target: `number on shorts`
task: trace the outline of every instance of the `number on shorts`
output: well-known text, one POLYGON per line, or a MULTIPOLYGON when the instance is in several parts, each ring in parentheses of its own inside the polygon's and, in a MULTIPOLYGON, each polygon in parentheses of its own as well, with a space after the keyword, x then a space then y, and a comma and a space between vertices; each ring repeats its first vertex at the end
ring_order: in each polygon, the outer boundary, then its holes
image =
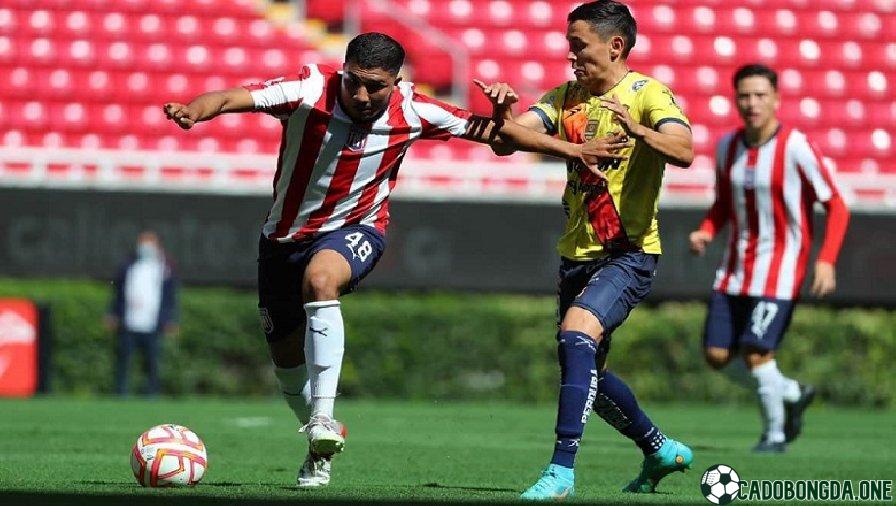
POLYGON ((757 304, 752 313, 751 322, 752 320, 751 330, 757 337, 761 339, 767 331, 770 325, 773 321, 778 311, 778 306, 776 302, 760 301, 757 304))
POLYGON ((347 246, 352 253, 354 257, 359 258, 362 262, 366 262, 367 259, 373 251, 372 246, 368 240, 363 240, 364 236, 361 232, 354 232, 344 236, 347 242, 347 246))

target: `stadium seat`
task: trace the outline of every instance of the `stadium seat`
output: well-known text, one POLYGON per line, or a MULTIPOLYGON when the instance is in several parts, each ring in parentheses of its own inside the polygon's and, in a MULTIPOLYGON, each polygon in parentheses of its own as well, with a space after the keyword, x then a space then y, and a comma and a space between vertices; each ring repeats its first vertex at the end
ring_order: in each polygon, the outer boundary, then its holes
POLYGON ((23 17, 21 12, 8 8, 0 8, 0 35, 11 34, 16 33, 20 31, 20 19, 23 17))

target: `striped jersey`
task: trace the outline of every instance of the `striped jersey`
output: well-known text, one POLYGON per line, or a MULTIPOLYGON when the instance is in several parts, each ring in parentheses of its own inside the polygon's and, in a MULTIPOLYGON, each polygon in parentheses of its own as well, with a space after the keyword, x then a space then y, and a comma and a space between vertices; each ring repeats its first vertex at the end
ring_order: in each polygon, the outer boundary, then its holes
POLYGON ((831 173, 819 151, 802 132, 782 126, 770 140, 758 147, 747 147, 743 130, 730 133, 719 142, 716 152, 716 199, 700 228, 713 235, 727 223, 731 226, 726 252, 716 275, 714 290, 733 295, 768 297, 786 300, 797 298, 804 278, 812 243, 814 202, 827 202, 839 195, 831 173))
POLYGON ((298 74, 247 86, 257 110, 271 114, 282 122, 282 137, 273 185, 273 204, 263 228, 265 237, 281 242, 297 241, 350 225, 369 225, 384 233, 389 221, 389 196, 395 184, 400 164, 409 145, 417 139, 446 139, 464 134, 472 113, 414 92, 413 83, 401 81, 397 84, 384 113, 370 123, 355 123, 347 116, 339 101, 342 72, 325 65, 305 65, 298 74))

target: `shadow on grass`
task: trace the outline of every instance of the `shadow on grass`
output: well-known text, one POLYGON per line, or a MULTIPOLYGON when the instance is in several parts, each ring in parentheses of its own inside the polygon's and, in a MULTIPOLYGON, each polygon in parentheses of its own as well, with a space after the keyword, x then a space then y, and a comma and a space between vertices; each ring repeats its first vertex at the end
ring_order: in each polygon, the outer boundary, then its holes
MULTIPOLYGON (((116 485, 133 489, 134 485, 134 481, 122 481, 100 480, 80 480, 73 483, 81 485, 102 485, 107 486, 112 485, 116 485)), ((202 487, 240 487, 244 484, 233 482, 203 482, 202 487)))
POLYGON ((420 486, 427 488, 447 489, 454 490, 479 491, 484 492, 516 492, 516 490, 511 488, 476 487, 467 486, 451 485, 436 483, 427 483, 420 486))

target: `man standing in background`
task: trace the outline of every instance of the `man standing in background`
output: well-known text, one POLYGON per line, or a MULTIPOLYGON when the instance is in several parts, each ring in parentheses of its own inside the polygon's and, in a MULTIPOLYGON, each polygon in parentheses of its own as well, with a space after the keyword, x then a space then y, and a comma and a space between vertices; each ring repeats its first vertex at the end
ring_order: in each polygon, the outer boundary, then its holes
POLYGON ((836 286, 835 263, 845 235, 849 213, 821 153, 805 134, 780 122, 776 114, 780 103, 777 88, 777 74, 766 65, 752 64, 740 68, 733 77, 737 107, 744 125, 719 141, 716 153, 716 199, 697 231, 689 234, 692 252, 700 255, 721 229, 730 224, 729 238, 725 256, 718 269, 709 305, 704 337, 705 359, 712 368, 721 369, 740 353, 755 382, 764 423, 764 430, 754 452, 781 452, 800 434, 803 412, 814 397, 814 388, 784 376, 777 367, 775 353, 789 325, 804 277, 812 246, 814 203, 820 201, 828 215, 824 243, 815 262, 811 294, 821 297, 833 292, 836 286))
POLYGON ((145 393, 151 397, 160 394, 159 367, 160 333, 172 334, 177 331, 177 285, 172 266, 167 262, 158 235, 152 231, 144 231, 138 237, 135 253, 120 269, 114 283, 113 299, 106 320, 107 327, 117 333, 115 384, 115 390, 118 395, 127 395, 127 387, 131 357, 135 348, 142 349, 147 377, 145 393))

